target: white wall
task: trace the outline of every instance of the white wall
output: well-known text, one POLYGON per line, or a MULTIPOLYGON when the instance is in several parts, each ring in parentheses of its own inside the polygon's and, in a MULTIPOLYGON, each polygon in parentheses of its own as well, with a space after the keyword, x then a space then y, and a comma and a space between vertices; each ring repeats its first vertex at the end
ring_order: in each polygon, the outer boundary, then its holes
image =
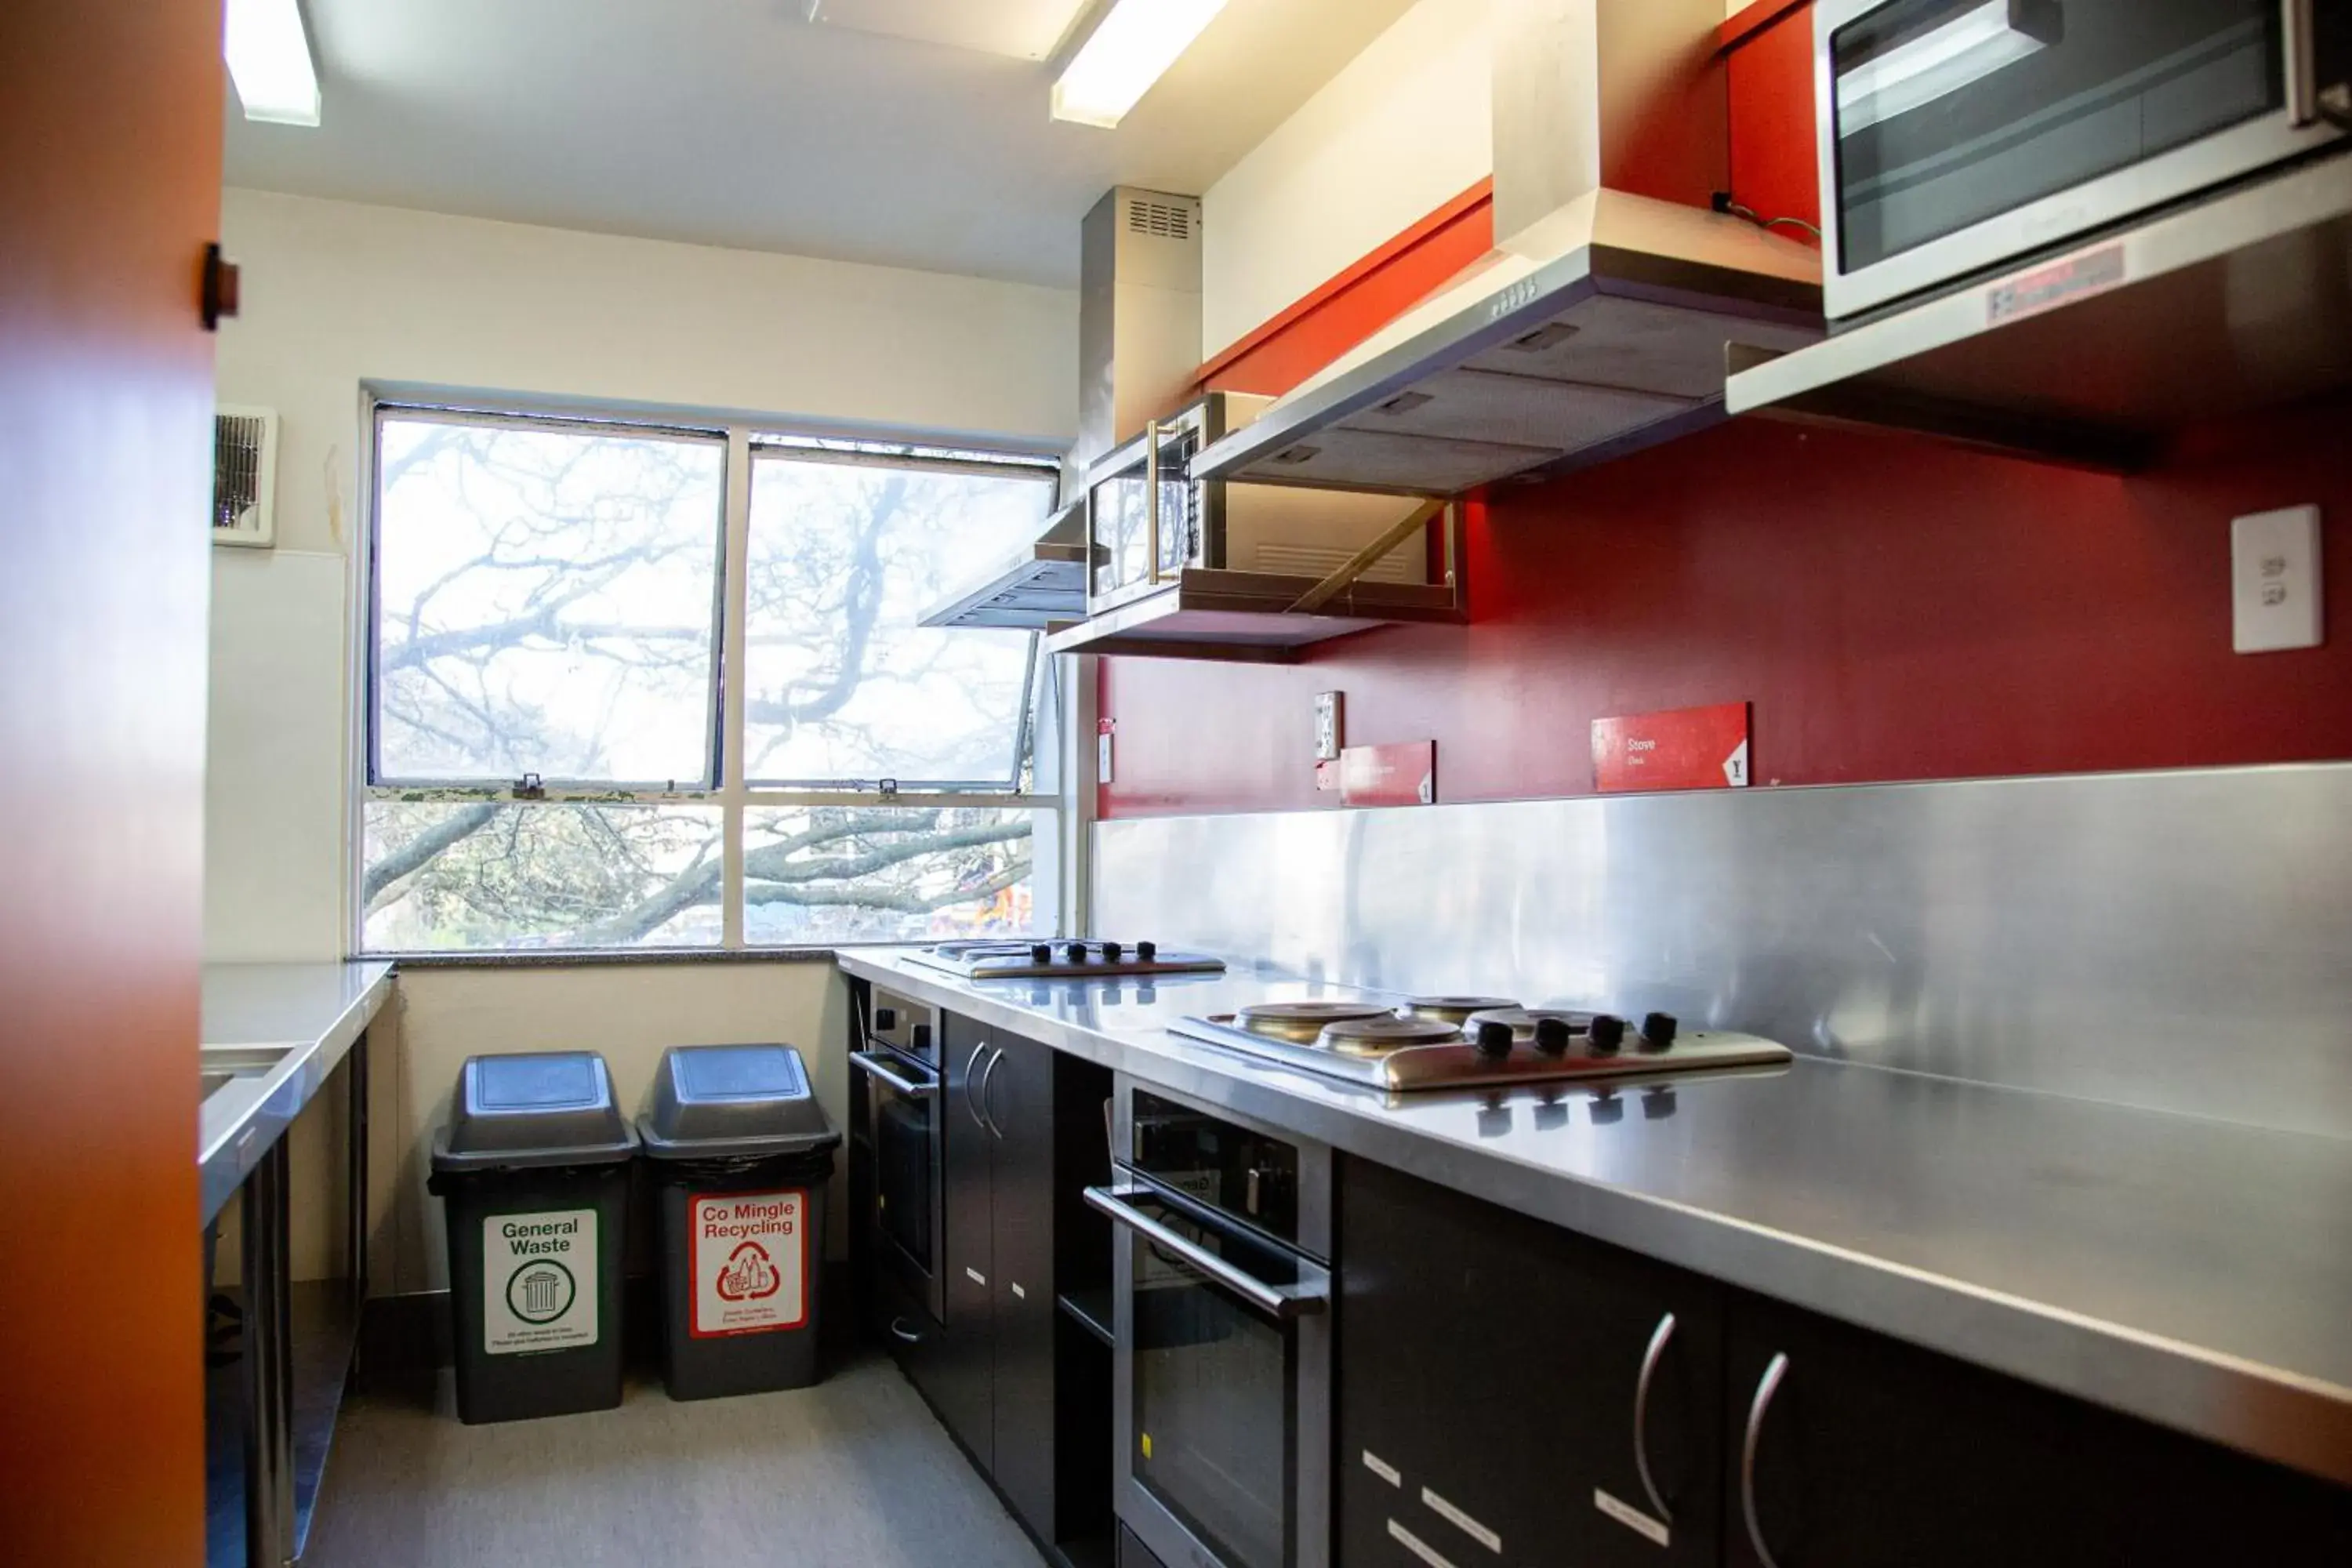
MULTIPOLYGON (((391 384, 1067 445, 1076 422, 1076 295, 1068 291, 796 258, 584 234, 231 189, 224 194, 223 247, 243 268, 244 312, 220 333, 217 384, 221 401, 277 408, 281 416, 276 552, 216 552, 207 858, 207 953, 216 961, 332 960, 345 955, 353 683, 349 668, 363 384, 391 384)), ((802 1046, 836 1121, 845 1107, 841 989, 829 965, 772 963, 405 972, 375 1068, 377 1290, 434 1289, 445 1280, 437 1205, 424 1192, 431 1141, 459 1065, 471 1054, 558 1047, 602 1050, 634 1110, 666 1045, 779 1039, 802 1046)), ((318 1273, 331 1251, 322 1212, 331 1207, 323 1126, 297 1138, 298 1273, 318 1273)))
POLYGON ((1492 172, 1490 42, 1486 0, 1422 0, 1203 195, 1203 342, 1213 356, 1492 172))

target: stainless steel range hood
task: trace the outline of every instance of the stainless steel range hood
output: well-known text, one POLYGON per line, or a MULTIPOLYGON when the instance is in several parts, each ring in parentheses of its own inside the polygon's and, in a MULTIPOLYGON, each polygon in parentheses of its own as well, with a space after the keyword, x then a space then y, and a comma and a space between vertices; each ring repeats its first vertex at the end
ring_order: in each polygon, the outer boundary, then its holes
POLYGON ((1194 470, 1203 477, 1451 496, 1501 479, 1553 475, 1666 440, 1723 418, 1726 344, 1787 352, 1822 337, 1820 258, 1805 245, 1711 209, 1714 194, 1728 188, 1728 108, 1723 63, 1715 53, 1720 0, 1494 0, 1495 223, 1499 247, 1448 286, 1202 455, 1194 470))
POLYGON ((1084 617, 1087 583, 1085 505, 1083 500, 1061 508, 1045 531, 1024 552, 1000 564, 980 582, 969 585, 925 613, 919 624, 928 627, 986 627, 1037 630, 1084 617))

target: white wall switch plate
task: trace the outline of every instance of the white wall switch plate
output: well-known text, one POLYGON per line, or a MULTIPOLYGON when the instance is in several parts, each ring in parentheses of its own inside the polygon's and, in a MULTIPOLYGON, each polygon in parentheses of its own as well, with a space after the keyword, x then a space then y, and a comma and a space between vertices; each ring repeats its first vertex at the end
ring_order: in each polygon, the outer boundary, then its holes
POLYGON ((2305 506, 2237 518, 2232 521, 2233 647, 2240 654, 2318 647, 2324 641, 2320 508, 2305 506))

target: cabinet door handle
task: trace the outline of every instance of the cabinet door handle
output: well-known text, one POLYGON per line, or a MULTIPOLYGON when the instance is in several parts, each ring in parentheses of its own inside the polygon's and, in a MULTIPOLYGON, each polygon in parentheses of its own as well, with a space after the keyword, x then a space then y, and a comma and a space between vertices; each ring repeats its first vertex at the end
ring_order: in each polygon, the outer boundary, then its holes
POLYGON ((909 1344, 920 1344, 922 1337, 919 1333, 909 1330, 903 1326, 906 1321, 903 1316, 893 1318, 888 1326, 889 1331, 896 1339, 909 1344))
POLYGON ((1752 1550, 1762 1568, 1780 1568, 1765 1541, 1758 1509, 1756 1468, 1763 1427, 1775 1398, 1790 1369, 1790 1359, 1785 1352, 1775 1352, 1760 1378, 1752 1400, 1743 1441, 1740 1468, 1741 1503, 1745 1526, 1752 1550))
POLYGON ((1654 1513, 1661 1522, 1672 1524, 1674 1516, 1654 1478, 1649 1459, 1646 1434, 1649 1403, 1657 1369, 1677 1329, 1676 1315, 1669 1310, 1657 1323, 1642 1360, 1635 1392, 1633 1412, 1633 1448, 1638 1478, 1654 1513))
POLYGON ((980 1111, 982 1121, 998 1140, 1002 1141, 1004 1137, 1003 1131, 993 1117, 990 1096, 994 1074, 1004 1058, 1004 1050, 1000 1047, 992 1055, 982 1073, 980 1092, 980 1111))
POLYGON ((981 1057, 989 1047, 989 1041, 984 1038, 976 1045, 968 1059, 963 1076, 965 1102, 968 1111, 975 1121, 985 1126, 985 1116, 974 1096, 975 1074, 981 1057))

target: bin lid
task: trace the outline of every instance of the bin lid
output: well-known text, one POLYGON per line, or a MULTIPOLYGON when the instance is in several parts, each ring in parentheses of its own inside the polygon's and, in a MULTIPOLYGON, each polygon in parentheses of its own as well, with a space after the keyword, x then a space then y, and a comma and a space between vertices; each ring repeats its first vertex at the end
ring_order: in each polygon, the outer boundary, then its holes
POLYGON ((666 1051, 656 1079, 651 1110, 639 1122, 647 1157, 658 1160, 730 1159, 799 1155, 831 1151, 842 1138, 815 1099, 800 1052, 782 1043, 674 1047, 666 1051))
POLYGON ((474 1057, 464 1063, 448 1126, 436 1135, 432 1155, 436 1173, 611 1163, 627 1161, 637 1150, 637 1136, 617 1107, 605 1061, 594 1052, 559 1052, 474 1057))

